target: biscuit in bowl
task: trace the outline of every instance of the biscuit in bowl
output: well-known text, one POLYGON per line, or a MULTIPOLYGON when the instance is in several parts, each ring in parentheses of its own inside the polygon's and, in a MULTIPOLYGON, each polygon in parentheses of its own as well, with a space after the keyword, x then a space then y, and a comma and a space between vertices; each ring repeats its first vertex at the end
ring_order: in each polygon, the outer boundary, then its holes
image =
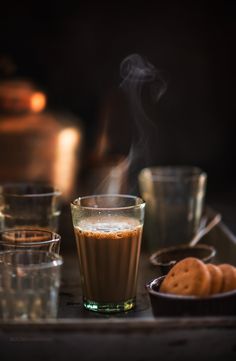
POLYGON ((223 274, 223 282, 221 292, 226 292, 236 289, 236 270, 232 265, 226 264, 222 264, 217 267, 219 267, 223 274))
POLYGON ((181 261, 172 268, 166 276, 158 277, 147 284, 146 287, 150 297, 153 313, 155 317, 166 316, 215 316, 236 315, 236 288, 234 275, 236 274, 236 269, 231 265, 222 265, 218 266, 209 264, 208 266, 197 259, 188 258, 181 261))
POLYGON ((207 268, 210 274, 211 281, 210 294, 216 294, 220 292, 221 292, 222 287, 223 283, 223 273, 221 269, 215 265, 211 264, 207 264, 207 268))
POLYGON ((192 257, 188 257, 181 261, 176 264, 169 272, 162 283, 160 288, 160 292, 190 296, 197 296, 202 297, 210 295, 211 281, 211 277, 206 265, 198 259, 192 257))

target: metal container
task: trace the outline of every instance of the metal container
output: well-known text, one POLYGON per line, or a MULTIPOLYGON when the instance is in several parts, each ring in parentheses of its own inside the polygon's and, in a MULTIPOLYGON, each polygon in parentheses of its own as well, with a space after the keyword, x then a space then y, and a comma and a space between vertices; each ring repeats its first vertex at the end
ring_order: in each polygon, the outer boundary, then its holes
POLYGON ((67 199, 73 196, 75 178, 78 167, 77 157, 81 140, 81 132, 78 126, 78 121, 67 115, 53 113, 46 110, 46 97, 45 93, 38 91, 32 83, 23 80, 0 81, 0 182, 47 182, 59 188, 62 192, 62 196, 67 199))

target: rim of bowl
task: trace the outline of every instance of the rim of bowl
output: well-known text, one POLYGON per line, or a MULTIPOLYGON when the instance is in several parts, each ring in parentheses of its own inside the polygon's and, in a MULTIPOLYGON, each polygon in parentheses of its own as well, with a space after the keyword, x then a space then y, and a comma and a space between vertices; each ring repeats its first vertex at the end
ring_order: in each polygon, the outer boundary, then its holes
POLYGON ((226 296, 236 295, 236 289, 229 291, 215 294, 203 297, 195 296, 187 296, 174 294, 166 293, 158 291, 153 290, 152 285, 153 284, 158 282, 156 281, 160 281, 160 279, 163 279, 167 276, 160 276, 148 282, 145 286, 148 292, 154 296, 171 299, 184 300, 209 301, 209 300, 222 298, 226 296))
MULTIPOLYGON (((206 262, 210 259, 214 257, 216 254, 216 250, 213 246, 202 244, 198 244, 194 246, 191 246, 187 244, 182 244, 178 246, 172 246, 164 248, 161 249, 152 254, 149 258, 150 263, 155 266, 169 266, 172 261, 170 260, 171 261, 165 263, 163 262, 158 262, 156 259, 156 257, 162 254, 166 254, 175 250, 182 249, 204 249, 209 251, 210 252, 209 255, 203 258, 198 258, 204 262, 206 262)), ((177 260, 176 264, 178 262, 177 260)))

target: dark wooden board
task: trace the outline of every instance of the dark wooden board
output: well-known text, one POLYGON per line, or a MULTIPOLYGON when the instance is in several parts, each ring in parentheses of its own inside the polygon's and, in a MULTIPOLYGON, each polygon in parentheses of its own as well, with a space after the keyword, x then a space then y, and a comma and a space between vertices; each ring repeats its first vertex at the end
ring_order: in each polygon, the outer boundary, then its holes
MULTIPOLYGON (((82 303, 77 256, 75 248, 70 247, 64 253, 64 264, 58 316, 57 320, 20 323, 10 322, 0 324, 0 352, 3 360, 11 360, 17 357, 21 360, 63 360, 67 358, 71 360, 137 360, 141 361, 162 360, 196 360, 236 360, 236 317, 222 317, 154 318, 151 309, 149 299, 144 287, 145 283, 158 275, 158 271, 149 264, 149 253, 142 253, 140 265, 138 293, 136 310, 111 316, 106 316, 90 312, 83 309, 82 303)), ((236 265, 236 240, 234 236, 224 224, 222 222, 201 241, 216 247, 217 251, 216 262, 228 262, 236 265)))

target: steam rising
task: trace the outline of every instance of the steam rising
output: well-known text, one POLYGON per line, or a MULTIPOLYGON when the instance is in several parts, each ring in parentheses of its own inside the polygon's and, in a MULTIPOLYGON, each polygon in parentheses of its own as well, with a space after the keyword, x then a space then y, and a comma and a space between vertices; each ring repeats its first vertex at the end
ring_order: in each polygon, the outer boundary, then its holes
POLYGON ((142 87, 143 83, 147 82, 152 83, 153 92, 153 96, 154 100, 158 101, 165 91, 166 91, 167 85, 160 73, 154 66, 141 56, 137 54, 132 54, 124 59, 121 63, 120 68, 120 74, 123 80, 120 86, 125 90, 128 91, 128 96, 133 95, 134 97, 140 95, 140 91, 142 87), (138 90, 135 93, 134 90, 138 90))
POLYGON ((143 106, 142 91, 145 84, 149 86, 150 95, 152 102, 157 102, 165 92, 167 87, 166 83, 161 76, 161 75, 154 66, 138 54, 134 54, 129 56, 123 60, 120 66, 120 73, 123 80, 120 86, 126 94, 130 105, 131 114, 136 125, 139 130, 139 137, 142 138, 142 134, 149 133, 151 120, 148 117, 145 111, 143 106))
POLYGON ((123 80, 120 86, 125 93, 129 102, 130 109, 132 118, 134 122, 134 131, 133 140, 128 157, 127 166, 127 171, 129 167, 130 177, 133 183, 137 181, 137 174, 141 168, 147 166, 151 159, 149 143, 150 135, 152 131, 152 127, 155 127, 155 123, 151 121, 145 111, 143 104, 143 91, 145 86, 146 91, 148 91, 151 102, 157 102, 165 92, 167 88, 167 84, 158 70, 144 58, 137 54, 132 54, 123 60, 120 66, 120 74, 123 80))
POLYGON ((126 191, 131 194, 137 192, 136 188, 138 172, 144 167, 149 165, 151 160, 150 149, 150 136, 155 125, 153 121, 150 120, 144 108, 144 93, 148 95, 148 101, 154 103, 158 101, 165 92, 167 88, 167 84, 157 69, 143 57, 138 54, 132 54, 127 57, 121 62, 120 69, 120 73, 122 80, 120 87, 127 97, 132 121, 133 138, 129 153, 126 158, 110 171, 110 173, 104 182, 109 185, 106 189, 106 193, 120 193, 124 188, 124 179, 129 179, 129 184, 132 184, 132 188, 128 185, 126 191))

